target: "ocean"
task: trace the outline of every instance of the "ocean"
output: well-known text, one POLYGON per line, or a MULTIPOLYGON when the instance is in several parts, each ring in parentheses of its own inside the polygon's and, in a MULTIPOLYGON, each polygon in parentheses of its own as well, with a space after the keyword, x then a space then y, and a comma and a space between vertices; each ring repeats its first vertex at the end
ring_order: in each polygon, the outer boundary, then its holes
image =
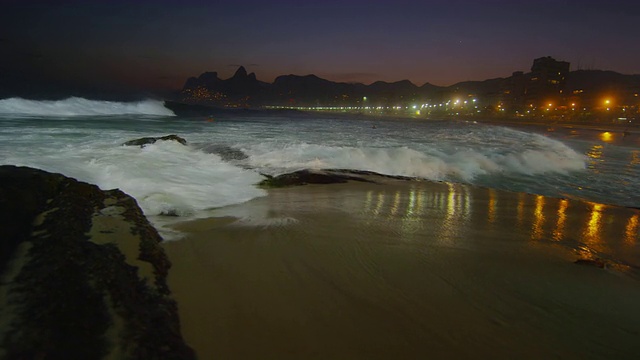
POLYGON ((128 103, 100 101, 74 98, 58 101, 40 101, 12 98, 0 100, 0 163, 35 167, 95 184, 104 189, 118 188, 133 196, 153 223, 161 227, 167 220, 166 214, 179 215, 182 219, 208 217, 212 209, 240 203, 265 195, 266 191, 254 186, 267 175, 276 175, 303 169, 352 169, 455 183, 630 207, 640 207, 640 137, 636 128, 626 132, 594 127, 542 125, 499 125, 481 121, 432 120, 340 114, 272 111, 227 111, 213 116, 177 116, 160 101, 150 100, 128 103), (187 140, 188 146, 169 141, 139 147, 121 145, 132 138, 177 134, 187 140))
POLYGON ((638 221, 640 202, 640 134, 638 128, 517 124, 457 119, 435 120, 312 112, 227 110, 196 116, 177 116, 160 101, 148 100, 135 103, 105 102, 74 98, 55 102, 0 99, 0 163, 36 167, 93 183, 104 189, 118 188, 133 196, 166 241, 161 244, 172 265, 167 281, 178 306, 182 334, 200 358, 250 359, 267 357, 281 359, 320 358, 378 359, 411 358, 636 359, 639 352, 640 240, 638 221), (412 177, 425 181, 378 178, 379 182, 289 187, 266 190, 255 186, 268 175, 278 175, 304 169, 349 169, 412 177), (160 141, 143 147, 122 145, 128 140, 177 134, 189 142, 160 141))

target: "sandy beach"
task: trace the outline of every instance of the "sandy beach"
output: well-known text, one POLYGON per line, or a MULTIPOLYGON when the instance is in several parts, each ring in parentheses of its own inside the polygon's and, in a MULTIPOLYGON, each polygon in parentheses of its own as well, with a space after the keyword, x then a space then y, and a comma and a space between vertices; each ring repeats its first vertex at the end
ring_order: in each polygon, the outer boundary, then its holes
POLYGON ((183 335, 201 359, 389 359, 393 358, 592 359, 635 359, 640 352, 640 243, 638 210, 453 184, 391 180, 383 184, 356 183, 301 186, 269 190, 269 195, 238 205, 218 209, 212 218, 177 224, 176 228, 188 234, 185 239, 163 243, 172 264, 168 283, 178 303, 183 335), (583 265, 574 263, 578 260, 596 260, 583 265))

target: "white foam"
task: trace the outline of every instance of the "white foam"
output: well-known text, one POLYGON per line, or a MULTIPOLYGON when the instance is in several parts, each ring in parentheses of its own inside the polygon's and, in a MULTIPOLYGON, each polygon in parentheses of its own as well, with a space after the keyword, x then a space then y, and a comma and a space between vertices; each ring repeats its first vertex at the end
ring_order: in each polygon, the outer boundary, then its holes
POLYGON ((0 114, 7 115, 40 116, 49 116, 53 117, 70 116, 94 116, 117 115, 125 115, 130 114, 160 116, 175 116, 175 114, 164 106, 162 101, 152 100, 147 100, 136 102, 119 102, 90 100, 83 98, 75 97, 71 97, 64 100, 53 101, 41 100, 31 100, 19 98, 12 98, 0 100, 0 114))
POLYGON ((304 143, 267 143, 255 145, 244 150, 250 157, 250 165, 257 167, 270 169, 271 173, 280 173, 307 168, 315 169, 330 168, 341 168, 373 171, 385 174, 418 177, 433 180, 457 180, 470 181, 480 175, 495 174, 515 174, 534 175, 548 173, 564 174, 585 169, 585 157, 560 142, 537 135, 531 135, 527 143, 519 146, 503 146, 491 147, 486 144, 437 148, 433 144, 413 147, 404 146, 379 148, 371 147, 328 146, 304 143))
POLYGON ((98 185, 102 189, 118 188, 135 198, 146 215, 173 214, 183 216, 197 216, 198 212, 213 208, 244 202, 256 197, 262 196, 266 193, 254 185, 263 179, 257 172, 240 168, 224 162, 216 155, 204 153, 172 141, 160 141, 142 148, 133 146, 114 146, 106 143, 100 144, 94 143, 81 147, 61 147, 51 150, 47 153, 32 152, 22 153, 17 157, 7 159, 11 163, 39 168, 49 171, 62 173, 67 176, 98 185))

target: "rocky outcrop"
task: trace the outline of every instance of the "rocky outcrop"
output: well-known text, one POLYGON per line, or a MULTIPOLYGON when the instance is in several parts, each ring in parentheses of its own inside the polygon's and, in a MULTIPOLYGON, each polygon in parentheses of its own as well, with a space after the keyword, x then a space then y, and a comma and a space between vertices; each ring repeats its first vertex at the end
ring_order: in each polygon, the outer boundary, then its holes
POLYGON ((136 139, 130 140, 122 144, 125 146, 138 146, 143 147, 148 144, 152 144, 158 141, 176 141, 183 145, 187 145, 187 141, 183 138, 177 135, 171 134, 173 135, 168 135, 161 137, 147 137, 136 139))
POLYGON ((146 219, 134 199, 119 190, 101 191, 97 186, 77 181, 64 176, 26 167, 0 166, 0 225, 2 229, 0 240, 0 359, 100 359, 105 358, 130 359, 195 359, 194 351, 182 340, 176 303, 172 299, 166 280, 170 263, 159 243, 163 240, 146 219))
POLYGON ((276 176, 261 174, 267 178, 258 184, 265 188, 271 188, 291 186, 311 184, 327 184, 344 183, 352 181, 375 183, 387 182, 393 180, 417 180, 414 178, 399 176, 394 176, 381 174, 369 171, 365 171, 338 169, 312 170, 306 169, 276 176))

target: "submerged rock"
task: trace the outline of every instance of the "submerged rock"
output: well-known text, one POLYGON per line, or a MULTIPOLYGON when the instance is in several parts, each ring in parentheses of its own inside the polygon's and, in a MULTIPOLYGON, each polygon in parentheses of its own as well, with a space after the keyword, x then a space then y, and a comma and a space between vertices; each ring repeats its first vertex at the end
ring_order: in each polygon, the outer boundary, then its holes
POLYGON ((173 135, 168 135, 161 137, 147 137, 136 139, 130 140, 122 144, 125 146, 137 146, 144 147, 144 145, 156 143, 154 142, 159 141, 176 141, 183 145, 187 145, 187 141, 183 138, 177 135, 171 134, 173 135))
POLYGON ((219 145, 214 144, 203 147, 203 151, 207 153, 214 154, 218 155, 224 161, 235 161, 244 160, 248 158, 249 156, 239 149, 234 148, 226 145, 219 145))
POLYGON ((3 234, 0 240, 0 271, 2 275, 0 288, 0 358, 11 359, 56 358, 79 359, 126 358, 145 359, 195 359, 194 351, 182 339, 176 303, 171 297, 166 278, 171 264, 160 245, 161 237, 148 222, 134 199, 119 190, 104 191, 93 185, 36 169, 12 166, 0 166, 0 224, 3 234))

